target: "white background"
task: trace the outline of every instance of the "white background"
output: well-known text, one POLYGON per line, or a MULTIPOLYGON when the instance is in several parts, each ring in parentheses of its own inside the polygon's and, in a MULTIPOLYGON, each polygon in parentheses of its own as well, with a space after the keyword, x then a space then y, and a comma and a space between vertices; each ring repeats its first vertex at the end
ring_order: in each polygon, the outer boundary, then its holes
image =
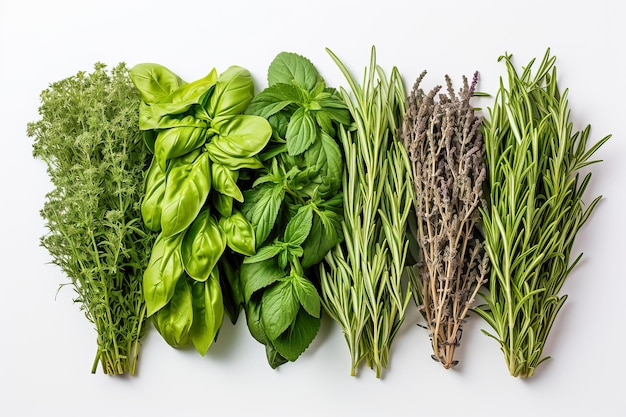
POLYGON ((625 286, 624 261, 626 254, 624 212, 626 108, 624 98, 626 70, 624 12, 618 1, 401 1, 397 0, 365 1, 138 1, 0 0, 0 333, 0 414, 4 416, 65 416, 268 415, 279 416, 338 415, 597 416, 624 415, 625 286), (38 239, 45 231, 39 212, 49 185, 43 163, 33 159, 25 124, 36 119, 40 92, 52 82, 91 68, 97 60, 108 64, 152 62, 163 64, 190 82, 205 75, 214 66, 219 72, 234 64, 250 69, 259 90, 265 87, 266 68, 277 53, 290 50, 310 58, 331 87, 347 85, 324 48, 330 48, 359 76, 368 63, 371 45, 377 46, 379 64, 388 71, 397 65, 409 88, 422 70, 429 70, 422 87, 428 90, 449 74, 458 87, 461 75, 480 71, 480 90, 494 93, 505 67, 497 58, 508 51, 519 66, 542 56, 548 46, 556 57, 560 86, 569 88, 573 121, 577 129, 592 124, 592 143, 609 133, 614 136, 596 155, 605 161, 595 166, 587 200, 602 193, 604 198, 577 237, 575 253, 584 252, 584 258, 569 277, 563 291, 570 295, 554 326, 544 353, 552 356, 529 381, 510 377, 496 342, 479 332, 487 326, 474 315, 467 325, 457 356, 461 365, 450 371, 431 360, 427 331, 415 326, 419 319, 412 306, 392 349, 390 367, 379 381, 369 368, 361 368, 358 377, 349 376, 349 355, 339 327, 326 318, 312 346, 297 361, 273 370, 267 365, 263 347, 249 335, 243 314, 235 327, 225 320, 219 337, 206 356, 171 348, 152 330, 143 341, 138 374, 133 377, 112 377, 90 371, 95 349, 95 331, 72 301, 72 289, 56 290, 66 279, 53 265, 38 239))

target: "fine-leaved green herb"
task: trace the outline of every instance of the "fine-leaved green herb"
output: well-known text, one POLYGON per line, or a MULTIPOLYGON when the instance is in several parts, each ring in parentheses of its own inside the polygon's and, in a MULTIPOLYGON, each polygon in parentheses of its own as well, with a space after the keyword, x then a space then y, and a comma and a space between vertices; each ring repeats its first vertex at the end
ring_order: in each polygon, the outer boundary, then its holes
POLYGON ((383 369, 388 366, 391 345, 404 319, 404 312, 412 296, 403 279, 408 246, 406 228, 413 201, 413 188, 410 162, 398 135, 404 115, 405 89, 398 69, 394 67, 388 79, 376 61, 375 47, 372 47, 370 65, 365 71, 363 81, 360 85, 335 54, 327 50, 347 80, 349 88, 340 90, 355 123, 349 128, 342 126, 339 131, 346 162, 343 177, 343 225, 344 242, 334 247, 320 267, 323 307, 342 328, 351 358, 351 375, 356 375, 359 365, 364 360, 381 378, 383 369))
POLYGON ((595 162, 591 157, 611 136, 606 136, 588 149, 589 125, 581 131, 574 131, 566 91, 561 92, 557 84, 556 60, 548 49, 537 69, 533 72, 534 59, 518 73, 508 53, 500 58, 507 66, 508 84, 501 79, 500 87, 482 129, 485 142, 489 189, 489 206, 483 211, 486 246, 492 265, 487 294, 483 294, 485 305, 474 310, 493 328, 494 333, 484 332, 499 342, 511 375, 525 378, 533 375, 538 365, 549 358, 541 354, 556 317, 567 296, 559 294, 566 278, 581 258, 582 253, 570 263, 570 256, 576 234, 595 208, 601 196, 596 197, 588 206, 584 204, 584 193, 591 178, 591 171, 581 178, 579 171, 595 162))
POLYGON ((104 64, 97 63, 92 73, 82 72, 52 84, 41 93, 40 120, 28 124, 28 136, 34 138, 33 155, 45 161, 53 188, 47 195, 41 214, 49 231, 40 241, 52 256, 52 260, 68 277, 77 295, 75 300, 96 328, 98 348, 92 371, 101 363, 103 371, 108 374, 135 373, 140 342, 145 326, 146 308, 142 292, 142 275, 149 258, 154 236, 142 225, 140 207, 143 194, 144 171, 149 157, 138 127, 139 95, 128 76, 127 70, 123 62, 108 72, 104 64))
POLYGON ((412 163, 415 189, 415 208, 416 218, 415 237, 419 247, 418 261, 414 273, 410 274, 413 293, 430 334, 435 359, 447 369, 458 363, 454 358, 455 349, 459 345, 466 316, 480 288, 487 280, 488 261, 482 237, 478 229, 481 220, 479 209, 483 204, 483 183, 486 177, 484 144, 479 130, 482 119, 476 115, 470 103, 477 83, 477 72, 470 86, 465 76, 463 87, 457 94, 453 89, 450 78, 446 76, 447 94, 439 94, 441 86, 434 87, 427 95, 419 86, 426 72, 419 76, 409 96, 401 136, 412 163))

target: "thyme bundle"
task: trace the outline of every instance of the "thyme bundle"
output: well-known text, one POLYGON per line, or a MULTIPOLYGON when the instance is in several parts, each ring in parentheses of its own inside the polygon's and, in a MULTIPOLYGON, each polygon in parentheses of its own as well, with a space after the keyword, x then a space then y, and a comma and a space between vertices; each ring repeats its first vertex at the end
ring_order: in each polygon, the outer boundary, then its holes
POLYGON ((67 275, 77 295, 76 301, 96 328, 98 348, 92 369, 94 374, 100 362, 105 374, 134 374, 138 357, 139 344, 145 328, 146 309, 142 291, 142 275, 149 258, 153 240, 152 234, 146 232, 141 221, 140 204, 143 194, 144 170, 147 166, 148 152, 139 129, 139 94, 132 84, 123 62, 108 72, 104 64, 97 63, 91 73, 82 72, 52 84, 41 93, 40 120, 28 124, 27 135, 34 138, 33 156, 45 162, 53 188, 47 195, 41 214, 50 232, 41 238, 41 243, 51 254, 53 263, 67 275))
POLYGON ((570 256, 576 234, 589 217, 602 196, 596 197, 589 205, 585 205, 583 196, 591 177, 590 171, 582 179, 578 170, 596 162, 589 159, 611 136, 606 136, 586 150, 591 125, 578 132, 573 129, 566 90, 561 94, 557 84, 556 60, 548 48, 537 70, 533 72, 534 59, 518 74, 509 54, 500 57, 507 67, 508 85, 501 78, 500 87, 482 129, 486 147, 490 204, 483 212, 486 246, 492 266, 488 293, 482 295, 486 304, 474 309, 492 328, 495 333, 484 332, 499 342, 511 375, 524 378, 533 376, 537 366, 548 359, 542 352, 555 319, 568 295, 559 295, 564 282, 581 257, 582 253, 570 263, 570 256))
POLYGON ((346 161, 343 174, 344 242, 333 249, 326 257, 326 265, 322 264, 320 270, 323 306, 328 313, 342 328, 351 357, 351 375, 355 376, 359 365, 364 359, 370 368, 375 369, 378 379, 382 374, 382 369, 388 367, 390 347, 404 319, 404 313, 412 295, 402 279, 408 248, 406 227, 413 200, 410 167, 409 161, 398 135, 404 113, 405 90, 398 70, 394 67, 388 79, 376 61, 375 48, 372 47, 370 65, 365 72, 363 81, 360 86, 339 58, 327 49, 349 84, 349 90, 341 88, 341 94, 355 122, 351 129, 340 126, 340 136, 346 161))
POLYGON ((427 94, 418 86, 427 72, 423 72, 416 81, 408 97, 401 137, 411 161, 415 191, 414 197, 416 220, 415 237, 419 246, 418 263, 409 276, 415 300, 429 330, 435 359, 447 369, 458 363, 454 358, 455 349, 460 343, 463 323, 480 287, 485 283, 489 263, 479 231, 480 213, 478 209, 483 203, 483 182, 486 176, 484 159, 485 149, 479 128, 483 119, 475 115, 473 108, 470 104, 478 79, 477 72, 469 86, 467 77, 463 77, 463 88, 456 95, 450 78, 446 75, 447 95, 439 94, 442 87, 438 85, 427 94))

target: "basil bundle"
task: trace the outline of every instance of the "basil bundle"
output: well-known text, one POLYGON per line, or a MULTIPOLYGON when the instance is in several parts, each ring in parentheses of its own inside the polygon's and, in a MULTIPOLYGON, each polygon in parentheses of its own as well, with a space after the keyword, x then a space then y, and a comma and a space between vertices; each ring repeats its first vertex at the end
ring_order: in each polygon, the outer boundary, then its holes
POLYGON ((241 296, 238 273, 241 255, 254 255, 256 246, 253 227, 236 207, 245 200, 237 181, 247 176, 249 171, 263 166, 257 155, 266 145, 273 130, 263 117, 242 114, 253 98, 254 86, 250 73, 244 68, 232 66, 218 76, 215 68, 204 78, 188 83, 162 65, 147 63, 137 65, 130 70, 130 75, 142 98, 139 123, 146 144, 154 155, 145 180, 145 197, 140 208, 144 222, 151 230, 159 233, 143 278, 143 284, 148 316, 154 316, 154 326, 171 346, 179 347, 192 343, 203 356, 215 338, 226 310, 234 324, 241 309, 241 296))

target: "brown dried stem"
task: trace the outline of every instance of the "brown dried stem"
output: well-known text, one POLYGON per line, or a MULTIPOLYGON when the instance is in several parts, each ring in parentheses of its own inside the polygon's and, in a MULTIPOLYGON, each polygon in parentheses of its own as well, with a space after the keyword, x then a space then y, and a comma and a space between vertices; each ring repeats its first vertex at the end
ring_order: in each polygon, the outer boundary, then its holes
POLYGON ((467 77, 463 77, 463 88, 455 95, 450 78, 446 75, 447 95, 439 93, 442 87, 438 85, 427 94, 418 86, 427 72, 423 72, 417 79, 408 97, 401 138, 411 160, 415 187, 416 238, 420 248, 419 260, 410 279, 416 302, 430 332, 435 359, 441 362, 447 370, 458 363, 454 358, 455 349, 459 344, 466 316, 481 286, 485 283, 489 264, 482 237, 478 230, 480 219, 479 206, 483 204, 483 183, 486 177, 484 143, 479 129, 483 118, 476 116, 470 100, 473 96, 478 77, 476 72, 470 86, 467 77))

